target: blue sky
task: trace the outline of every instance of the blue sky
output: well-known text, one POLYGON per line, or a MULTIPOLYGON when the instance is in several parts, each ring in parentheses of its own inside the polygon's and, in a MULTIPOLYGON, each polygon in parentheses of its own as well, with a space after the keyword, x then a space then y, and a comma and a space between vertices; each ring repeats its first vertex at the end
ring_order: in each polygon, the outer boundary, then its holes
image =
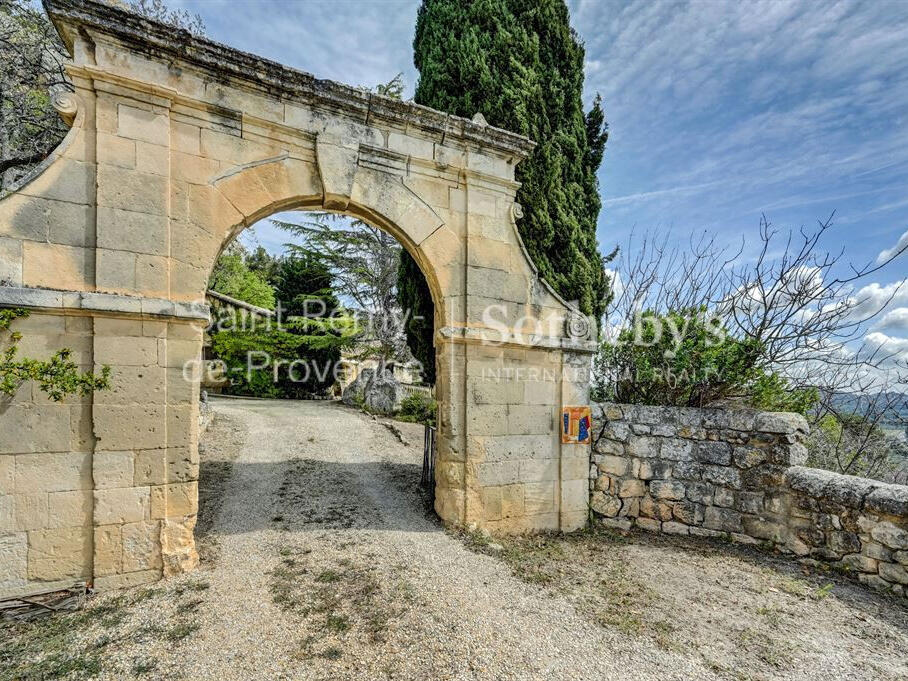
MULTIPOLYGON (((604 204, 597 233, 603 251, 624 242, 631 231, 659 229, 679 238, 703 229, 735 244, 744 236, 754 245, 761 212, 779 227, 810 225, 836 211, 836 225, 825 247, 836 251, 844 247, 850 260, 863 264, 908 238, 908 1, 826 2, 615 2, 599 0, 571 0, 572 24, 586 43, 586 100, 598 92, 603 96, 611 134, 599 178, 604 204)), ((412 64, 412 40, 417 0, 268 2, 220 0, 185 0, 173 3, 201 13, 211 38, 316 74, 356 85, 372 86, 402 72, 411 96, 417 75, 412 64)), ((880 330, 907 349, 908 292, 902 292, 896 305, 904 309, 880 330)), ((873 279, 882 288, 908 276, 907 253, 873 279)), ((274 249, 284 238, 268 229, 257 229, 259 241, 274 249)))

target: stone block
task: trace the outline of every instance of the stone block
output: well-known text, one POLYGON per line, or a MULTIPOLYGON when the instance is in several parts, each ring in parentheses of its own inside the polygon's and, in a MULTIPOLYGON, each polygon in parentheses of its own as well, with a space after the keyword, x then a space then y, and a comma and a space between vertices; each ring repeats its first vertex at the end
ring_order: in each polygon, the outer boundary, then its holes
POLYGON ((121 138, 144 141, 163 146, 169 146, 170 140, 170 123, 168 115, 164 113, 160 113, 120 103, 117 108, 118 134, 121 138))
POLYGON ((600 471, 613 475, 622 476, 626 474, 628 470, 629 460, 620 456, 603 455, 599 457, 596 464, 600 471))
POLYGON ((534 482, 553 481, 559 479, 559 459, 534 459, 519 461, 519 482, 534 482))
POLYGON ((35 494, 17 494, 13 496, 15 502, 16 528, 21 531, 46 528, 48 524, 47 515, 47 493, 39 493, 35 494))
POLYGON ((134 478, 132 486, 143 487, 167 483, 167 449, 150 449, 148 450, 140 450, 135 453, 134 466, 134 478))
POLYGON ((638 517, 635 522, 636 526, 647 531, 656 533, 661 532, 662 522, 654 519, 643 517, 638 517))
POLYGON ((94 556, 93 567, 95 578, 122 572, 122 542, 121 531, 122 525, 107 525, 94 528, 94 556))
POLYGON ((728 508, 738 508, 738 499, 735 491, 722 487, 715 487, 713 494, 713 503, 717 506, 728 508))
POLYGON ((908 486, 904 485, 883 484, 875 483, 876 488, 871 491, 864 501, 864 506, 867 510, 899 517, 908 520, 908 486))
POLYGON ((731 462, 731 454, 732 450, 731 445, 725 442, 702 442, 697 445, 696 456, 696 460, 707 463, 724 466, 728 466, 731 462))
MULTIPOLYGON (((199 479, 199 460, 197 447, 169 447, 166 452, 166 477, 168 483, 189 482, 199 479)), ((464 467, 456 463, 456 468, 462 473, 464 467)))
POLYGON ((197 514, 198 506, 198 482, 186 482, 180 483, 167 484, 166 489, 167 517, 170 518, 193 515, 197 514))
POLYGON ((806 433, 810 431, 806 421, 802 415, 785 412, 761 412, 755 415, 754 430, 766 433, 778 434, 799 433, 806 433))
POLYGON ((525 494, 524 485, 517 484, 507 485, 501 487, 501 510, 503 518, 516 517, 521 517, 526 514, 525 507, 525 494))
POLYGON ((587 454, 583 456, 571 456, 563 455, 560 462, 561 476, 561 480, 575 480, 588 478, 589 466, 589 456, 587 454))
POLYGON ((862 553, 868 557, 880 561, 888 562, 893 560, 893 554, 891 550, 878 543, 871 541, 864 541, 862 548, 862 553))
MULTIPOLYGON (((158 366, 158 340, 154 338, 136 337, 96 336, 94 342, 96 364, 110 365, 114 367, 123 366, 141 367, 146 366, 158 366)), ((138 328, 141 334, 141 323, 138 328)))
POLYGON ((667 521, 662 523, 661 530, 664 534, 685 535, 689 534, 689 529, 687 525, 677 522, 667 521))
POLYGON ((562 481, 560 493, 560 509, 562 513, 573 511, 588 511, 589 491, 587 481, 583 478, 582 480, 562 481))
POLYGON ((756 515, 763 513, 764 509, 764 499, 765 495, 761 492, 742 491, 737 496, 737 507, 743 512, 756 515))
POLYGON ((744 533, 751 537, 763 540, 770 540, 779 543, 786 541, 787 529, 784 523, 769 518, 749 515, 744 515, 742 518, 742 524, 744 529, 744 533))
POLYGON ((28 579, 28 550, 27 535, 24 531, 20 533, 0 535, 0 594, 4 590, 9 590, 25 586, 28 579))
POLYGON ((842 563, 851 570, 859 572, 870 573, 877 573, 878 561, 861 554, 851 554, 843 556, 842 563))
POLYGON ((704 507, 700 504, 695 503, 688 501, 679 501, 672 505, 672 517, 687 525, 699 525, 703 522, 704 516, 704 507))
POLYGON ((618 495, 623 498, 630 497, 642 497, 646 492, 646 485, 644 481, 636 479, 628 479, 619 481, 618 488, 618 495))
POLYGON ((672 505, 663 501, 654 500, 651 496, 644 496, 639 503, 639 514, 645 517, 661 520, 671 520, 673 513, 672 505))
POLYGON ((713 502, 714 487, 707 483, 692 482, 686 484, 686 497, 691 501, 711 505, 713 502))
POLYGON ((638 477, 644 480, 649 480, 654 478, 661 479, 670 477, 672 470, 672 466, 670 462, 666 462, 649 459, 641 459, 639 465, 638 477))
POLYGON ((162 256, 169 255, 168 220, 166 215, 142 213, 122 208, 98 207, 98 222, 97 243, 98 247, 115 251, 127 251, 162 256))
POLYGON ((606 517, 616 517, 622 505, 621 501, 618 497, 600 492, 594 492, 590 498, 590 508, 595 512, 606 517))
POLYGON ((888 521, 884 521, 879 523, 869 531, 874 540, 891 549, 902 550, 908 549, 908 530, 898 526, 888 521))
POLYGON ((538 406, 510 405, 508 409, 507 424, 509 434, 516 435, 524 434, 528 435, 537 434, 546 434, 554 431, 554 410, 549 406, 538 406))
POLYGON ((736 489, 740 489, 742 485, 741 476, 737 469, 730 467, 710 465, 702 465, 702 473, 704 481, 736 489))
MULTIPOLYGON (((14 403, 8 406, 2 414, 3 426, 0 430, 0 457, 5 454, 23 454, 29 452, 55 452, 68 451, 70 447, 70 408, 65 405, 51 404, 47 405, 14 403)), ((24 462, 25 458, 17 458, 17 462, 24 462)))
POLYGON ((94 411, 95 423, 94 425, 98 451, 122 451, 132 448, 142 449, 163 448, 165 444, 165 409, 163 405, 148 404, 124 406, 116 405, 96 405, 94 411))
MULTIPOLYGON (((89 489, 91 485, 91 454, 83 452, 47 453, 25 454, 16 457, 16 482, 15 489, 17 494, 79 490, 89 489)), ((50 422, 45 427, 60 427, 60 422, 50 422)), ((65 435, 69 439, 68 418, 65 435)))
POLYGON ((94 490, 94 520, 97 525, 119 524, 140 522, 150 519, 150 489, 146 487, 134 487, 128 488, 94 490))
MULTIPOLYGON (((0 535, 15 531, 17 529, 16 522, 16 498, 11 494, 0 494, 0 535)), ((2 489, 2 491, 12 490, 11 487, 2 489)))
POLYGON ((72 527, 70 528, 34 530, 28 532, 28 579, 38 581, 54 581, 70 578, 86 577, 91 563, 91 532, 89 528, 72 527))
POLYGON ((486 520, 498 520, 502 518, 501 495, 501 487, 490 487, 486 486, 481 489, 480 496, 482 502, 483 516, 486 520))
POLYGON ((660 457, 660 450, 664 443, 670 442, 657 437, 636 436, 629 439, 627 445, 627 453, 632 456, 643 458, 660 457))
POLYGON ((98 169, 98 207, 109 207, 149 214, 158 214, 164 210, 169 191, 166 177, 156 174, 101 165, 98 169))
POLYGON ((519 471, 521 462, 513 461, 505 461, 507 462, 485 463, 479 464, 477 474, 478 483, 484 487, 489 486, 500 486, 518 483, 520 479, 519 471))
POLYGON ((879 576, 889 582, 905 585, 908 584, 908 570, 903 566, 892 563, 884 563, 882 562, 878 564, 879 576))
POLYGON ((553 481, 545 482, 531 482, 523 484, 525 512, 529 515, 554 512, 557 508, 557 484, 553 481))
POLYGON ((668 480, 653 480, 649 485, 649 491, 652 496, 657 499, 668 500, 680 500, 685 498, 686 489, 684 484, 678 481, 668 480))
POLYGON ((704 526, 705 528, 723 532, 742 532, 743 528, 740 513, 731 509, 715 507, 710 507, 705 509, 704 518, 704 526))
POLYGON ((71 527, 90 526, 92 522, 92 493, 88 490, 80 490, 78 491, 52 492, 47 495, 47 523, 46 527, 50 529, 71 527))
POLYGON ((168 519, 163 521, 160 534, 163 565, 163 572, 165 576, 180 574, 193 570, 198 564, 199 558, 195 548, 193 533, 195 525, 195 517, 177 520, 168 519))
POLYGON ((605 437, 601 437, 594 443, 593 450, 599 454, 606 455, 622 456, 625 452, 625 446, 623 442, 617 440, 613 440, 605 437))
POLYGON ((132 452, 108 452, 100 451, 94 453, 92 469, 96 489, 108 489, 114 487, 133 487, 135 474, 134 460, 135 456, 132 452))
POLYGON ((693 459, 694 446, 692 442, 682 439, 667 439, 662 442, 660 454, 663 459, 674 461, 689 461, 693 459))
POLYGON ((162 566, 160 544, 160 535, 159 522, 143 522, 126 524, 121 527, 122 547, 122 568, 124 572, 131 572, 150 569, 160 569, 162 566))

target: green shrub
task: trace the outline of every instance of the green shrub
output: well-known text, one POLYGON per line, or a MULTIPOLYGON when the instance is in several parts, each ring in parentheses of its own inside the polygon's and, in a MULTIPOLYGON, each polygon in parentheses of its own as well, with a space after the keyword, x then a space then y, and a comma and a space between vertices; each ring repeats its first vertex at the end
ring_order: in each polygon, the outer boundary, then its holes
POLYGON ((815 405, 818 395, 814 390, 791 390, 786 379, 762 369, 763 349, 758 340, 733 338, 718 318, 707 315, 704 308, 659 314, 644 311, 631 326, 622 330, 615 342, 604 343, 596 360, 593 385, 593 399, 666 406, 691 406, 700 407, 719 402, 737 402, 745 406, 775 411, 794 411, 804 414, 815 405))
POLYGON ((422 423, 435 426, 437 418, 437 404, 435 400, 421 392, 413 392, 406 396, 402 401, 397 416, 400 420, 412 422, 422 423))
MULTIPOLYGON (((33 380, 37 382, 39 388, 53 401, 61 401, 68 395, 80 395, 84 396, 96 391, 109 389, 111 370, 109 366, 103 366, 99 375, 81 371, 76 363, 71 360, 72 350, 65 348, 56 351, 49 360, 37 360, 18 356, 19 344, 23 336, 18 332, 11 332, 9 339, 9 346, 0 352, 0 392, 10 397, 14 395, 24 381, 33 380)), ((20 308, 0 309, 0 331, 7 331, 15 319, 29 317, 30 311, 20 308)))

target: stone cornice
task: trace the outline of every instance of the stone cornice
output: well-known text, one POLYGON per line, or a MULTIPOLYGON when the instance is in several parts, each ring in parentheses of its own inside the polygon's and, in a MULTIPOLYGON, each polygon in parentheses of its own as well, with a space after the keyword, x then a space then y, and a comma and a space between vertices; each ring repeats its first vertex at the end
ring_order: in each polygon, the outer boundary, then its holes
POLYGON ((41 310, 80 311, 126 315, 163 317, 197 321, 203 321, 207 324, 209 320, 209 308, 207 304, 175 302, 165 299, 92 292, 69 291, 39 288, 29 288, 0 286, 0 307, 21 307, 41 310))
POLYGON ((513 156, 518 160, 526 157, 534 146, 534 142, 518 134, 451 115, 409 102, 404 102, 315 76, 239 50, 95 0, 43 0, 44 7, 65 41, 71 46, 73 32, 85 26, 112 36, 140 53, 185 62, 210 74, 217 79, 231 78, 283 100, 298 101, 336 110, 365 124, 377 121, 399 126, 415 128, 442 140, 452 139, 513 156))

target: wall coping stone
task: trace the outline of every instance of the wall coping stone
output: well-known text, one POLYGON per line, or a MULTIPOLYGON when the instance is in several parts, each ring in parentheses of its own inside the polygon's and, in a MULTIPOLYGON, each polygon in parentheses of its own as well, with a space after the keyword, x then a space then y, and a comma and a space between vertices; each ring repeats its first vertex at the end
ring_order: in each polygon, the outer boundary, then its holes
POLYGON ((191 302, 175 302, 165 299, 103 293, 31 288, 0 286, 0 307, 22 307, 43 310, 78 310, 124 314, 157 316, 204 321, 208 323, 211 317, 208 304, 191 302))

